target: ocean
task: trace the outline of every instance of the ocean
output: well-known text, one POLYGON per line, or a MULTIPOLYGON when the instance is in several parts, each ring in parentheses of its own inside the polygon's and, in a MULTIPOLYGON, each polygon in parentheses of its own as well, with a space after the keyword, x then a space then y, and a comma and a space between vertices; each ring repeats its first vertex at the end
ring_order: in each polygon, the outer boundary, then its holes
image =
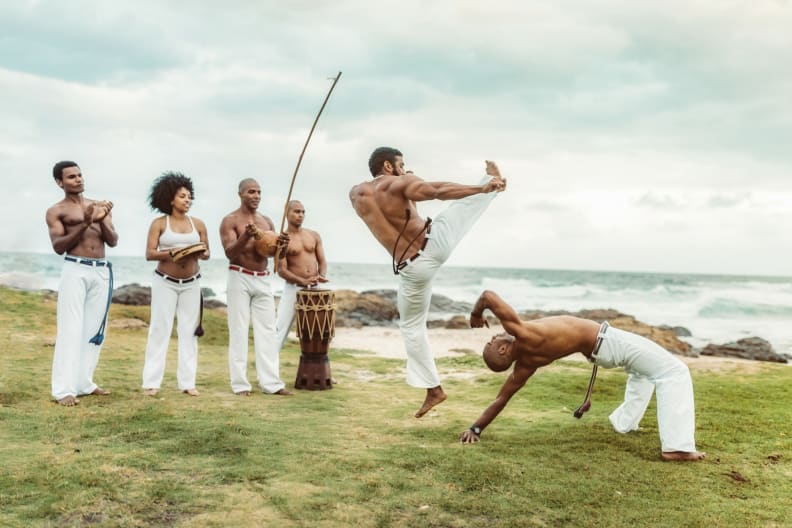
MULTIPOLYGON (((575 310, 597 308, 613 308, 652 325, 685 326, 694 335, 687 340, 695 346, 732 341, 743 337, 758 336, 770 341, 777 352, 792 355, 792 277, 741 276, 501 268, 447 267, 441 269, 435 280, 433 291, 459 301, 474 302, 483 289, 492 289, 518 310, 575 310)), ((57 290, 62 258, 54 254, 0 252, 0 284, 31 290, 48 289, 57 290)), ((362 291, 373 289, 397 289, 397 280, 388 264, 329 263, 328 272, 332 288, 362 291)), ((130 283, 150 285, 154 264, 141 257, 110 256, 114 266, 116 287, 130 283)), ((202 285, 211 289, 219 300, 225 300, 226 260, 214 258, 202 263, 202 285)), ((282 291, 283 280, 271 278, 273 290, 278 294, 282 291)))

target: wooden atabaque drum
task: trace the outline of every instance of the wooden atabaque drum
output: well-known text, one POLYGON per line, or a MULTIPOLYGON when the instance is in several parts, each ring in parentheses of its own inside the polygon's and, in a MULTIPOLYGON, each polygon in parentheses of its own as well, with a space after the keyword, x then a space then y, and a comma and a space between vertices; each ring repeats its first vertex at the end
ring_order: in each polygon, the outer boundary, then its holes
POLYGON ((329 341, 334 337, 335 317, 335 292, 330 290, 303 289, 297 291, 295 306, 296 330, 302 352, 295 382, 295 389, 318 390, 327 390, 332 389, 331 371, 328 356, 329 341))

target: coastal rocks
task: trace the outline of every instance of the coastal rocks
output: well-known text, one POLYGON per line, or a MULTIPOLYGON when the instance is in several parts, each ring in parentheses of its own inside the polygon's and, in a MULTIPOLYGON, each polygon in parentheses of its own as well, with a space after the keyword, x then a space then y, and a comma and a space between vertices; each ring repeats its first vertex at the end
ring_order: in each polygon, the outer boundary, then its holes
POLYGON ((150 287, 145 287, 135 283, 131 283, 114 289, 112 299, 113 303, 138 306, 150 305, 151 299, 151 291, 150 287))
POLYGON ((335 290, 336 308, 336 326, 390 326, 395 325, 395 321, 398 317, 398 312, 395 301, 377 293, 371 292, 358 293, 351 290, 335 290))
POLYGON ((685 327, 679 326, 660 325, 658 328, 664 330, 669 330, 673 332, 676 336, 681 337, 692 337, 691 331, 685 327))
POLYGON ((583 310, 576 312, 555 311, 549 312, 533 311, 520 314, 524 321, 554 315, 570 315, 601 322, 607 320, 611 326, 643 336, 655 342, 664 348, 679 355, 695 357, 697 355, 689 344, 679 339, 675 329, 652 326, 637 320, 631 316, 612 309, 597 309, 593 310, 583 310))
MULTIPOLYGON (((113 303, 138 306, 146 306, 151 304, 151 288, 147 286, 142 286, 136 283, 131 283, 114 289, 112 299, 113 303)), ((202 288, 202 292, 204 299, 204 308, 217 308, 227 306, 219 300, 208 298, 214 296, 214 292, 208 288, 202 288)))
POLYGON ((744 338, 737 341, 720 345, 712 344, 708 345, 701 350, 701 355, 710 356, 729 357, 733 357, 745 359, 783 363, 788 363, 788 358, 776 353, 769 342, 759 337, 755 337, 744 338))
POLYGON ((447 320, 444 324, 444 328, 449 329, 465 329, 470 328, 470 325, 468 316, 460 315, 456 315, 447 320))
MULTIPOLYGON (((395 326, 399 315, 397 307, 397 291, 390 289, 381 289, 377 290, 369 290, 359 293, 349 290, 336 290, 336 326, 350 326, 354 327, 365 326, 395 326)), ((433 294, 430 303, 430 313, 441 314, 468 314, 473 307, 470 303, 456 301, 443 295, 433 294)), ((469 328, 466 316, 456 315, 448 321, 442 320, 432 320, 427 324, 431 328, 443 327, 448 328, 469 328)))
POLYGON ((453 314, 468 314, 472 309, 473 305, 470 303, 455 301, 448 297, 438 294, 433 294, 431 298, 430 307, 430 312, 453 314))

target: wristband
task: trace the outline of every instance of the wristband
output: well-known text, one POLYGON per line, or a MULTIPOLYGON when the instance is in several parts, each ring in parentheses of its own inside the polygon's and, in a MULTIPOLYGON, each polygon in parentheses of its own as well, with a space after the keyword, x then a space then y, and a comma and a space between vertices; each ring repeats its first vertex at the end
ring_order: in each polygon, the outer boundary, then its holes
POLYGON ((478 436, 481 436, 482 429, 478 426, 474 424, 468 429, 472 432, 478 436))

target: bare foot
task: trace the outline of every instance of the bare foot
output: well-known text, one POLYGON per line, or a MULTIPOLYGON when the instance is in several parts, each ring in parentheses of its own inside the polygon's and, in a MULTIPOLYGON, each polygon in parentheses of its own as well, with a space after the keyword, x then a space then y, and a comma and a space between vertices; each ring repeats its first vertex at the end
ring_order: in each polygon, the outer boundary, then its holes
POLYGON ((244 390, 234 393, 239 396, 244 396, 246 397, 251 396, 251 391, 249 390, 244 390))
POLYGON ((290 391, 284 388, 283 388, 273 393, 274 395, 289 396, 294 394, 290 391))
POLYGON ((68 407, 77 405, 81 402, 75 397, 71 395, 68 395, 56 401, 59 405, 68 407))
POLYGON ((155 388, 150 388, 148 389, 144 389, 143 391, 143 395, 146 396, 155 396, 158 394, 159 390, 155 388))
POLYGON ((494 161, 489 160, 485 160, 486 168, 486 174, 498 178, 502 178, 499 169, 494 161))
POLYGON ((427 394, 424 402, 422 406, 415 415, 416 418, 420 418, 437 405, 445 401, 447 397, 439 384, 438 386, 427 390, 427 394))
POLYGON ((506 179, 502 177, 498 168, 495 162, 486 159, 486 174, 493 177, 489 185, 492 185, 492 190, 499 192, 503 192, 506 188, 506 179))
POLYGON ((696 461, 704 459, 707 453, 697 451, 693 452, 675 451, 671 452, 661 452, 661 458, 665 461, 696 461))
POLYGON ((111 391, 103 389, 99 387, 98 387, 92 391, 91 395, 98 395, 103 396, 111 394, 111 391))
POLYGON ((187 394, 191 396, 199 396, 200 394, 198 390, 194 388, 189 389, 183 390, 183 393, 187 394))

